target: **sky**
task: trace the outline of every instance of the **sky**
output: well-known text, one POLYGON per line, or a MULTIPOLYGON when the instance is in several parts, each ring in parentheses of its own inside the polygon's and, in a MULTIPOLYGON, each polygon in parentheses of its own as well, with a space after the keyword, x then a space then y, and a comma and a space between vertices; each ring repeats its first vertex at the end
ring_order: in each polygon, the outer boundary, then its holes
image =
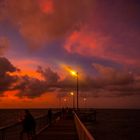
POLYGON ((74 92, 74 97, 76 102, 76 76, 71 75, 70 71, 73 70, 78 73, 79 85, 79 107, 108 108, 140 108, 140 70, 140 54, 139 56, 140 48, 140 0, 58 0, 0 0, 0 108, 37 108, 60 107, 72 107, 73 103, 73 98, 70 94, 70 92, 74 92))

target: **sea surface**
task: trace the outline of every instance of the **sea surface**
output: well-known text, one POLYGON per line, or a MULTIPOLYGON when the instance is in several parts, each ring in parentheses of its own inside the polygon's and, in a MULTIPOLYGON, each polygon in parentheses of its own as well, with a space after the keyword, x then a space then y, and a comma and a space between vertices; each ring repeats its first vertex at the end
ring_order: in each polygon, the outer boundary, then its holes
MULTIPOLYGON (((17 123, 23 114, 24 109, 0 109, 0 128, 6 126, 11 125, 9 124, 17 123)), ((48 110, 46 109, 29 109, 29 110, 34 117, 38 117, 41 116, 46 115, 48 110)))
POLYGON ((85 122, 85 124, 93 136, 94 136, 95 140, 140 140, 140 110, 130 109, 97 109, 96 114, 96 119, 98 119, 94 122, 85 122))
MULTIPOLYGON (((124 109, 96 109, 96 121, 94 121, 84 122, 85 125, 91 133, 95 139, 96 140, 140 140, 140 110, 124 109)), ((23 109, 0 109, 0 127, 3 127, 8 125, 14 123, 18 122, 19 120, 20 115, 23 113, 23 109)), ((47 113, 47 109, 30 109, 30 113, 31 112, 33 116, 37 117, 42 115, 46 115, 47 113)))

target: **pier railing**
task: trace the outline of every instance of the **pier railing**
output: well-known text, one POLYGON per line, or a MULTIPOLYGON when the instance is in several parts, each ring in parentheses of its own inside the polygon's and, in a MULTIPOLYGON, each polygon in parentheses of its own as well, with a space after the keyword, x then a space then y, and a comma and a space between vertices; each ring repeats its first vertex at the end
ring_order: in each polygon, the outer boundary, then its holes
POLYGON ((75 122, 78 135, 79 139, 80 140, 96 140, 94 138, 87 129, 84 125, 80 120, 76 113, 74 111, 74 118, 75 122))
MULTIPOLYGON (((18 123, 16 123, 3 127, 0 128, 0 140, 19 140, 20 136, 20 133, 22 129, 22 125, 19 121, 18 123)), ((47 115, 43 115, 43 116, 38 117, 34 120, 36 120, 36 131, 37 135, 39 133, 45 128, 49 125, 49 121, 47 115)), ((55 112, 57 113, 54 113, 52 117, 52 121, 58 120, 56 119, 60 116, 60 112, 55 112)))

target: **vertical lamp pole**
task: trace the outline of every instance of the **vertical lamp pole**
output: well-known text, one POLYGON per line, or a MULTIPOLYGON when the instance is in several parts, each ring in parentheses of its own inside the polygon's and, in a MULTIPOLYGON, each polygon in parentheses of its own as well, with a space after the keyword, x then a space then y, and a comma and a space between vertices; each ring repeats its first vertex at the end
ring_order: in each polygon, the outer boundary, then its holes
POLYGON ((77 97, 77 111, 79 108, 79 73, 72 70, 70 70, 71 74, 76 77, 76 83, 77 97))
POLYGON ((68 99, 64 98, 64 107, 67 107, 67 100, 68 99))
POLYGON ((86 108, 86 104, 87 98, 82 99, 84 100, 84 108, 86 108))
POLYGON ((61 97, 59 97, 59 106, 61 109, 61 97))
POLYGON ((72 91, 70 94, 72 96, 73 108, 74 110, 75 106, 74 94, 72 91))
POLYGON ((79 81, 78 76, 78 72, 76 73, 77 83, 77 111, 79 108, 79 82, 78 79, 79 81))

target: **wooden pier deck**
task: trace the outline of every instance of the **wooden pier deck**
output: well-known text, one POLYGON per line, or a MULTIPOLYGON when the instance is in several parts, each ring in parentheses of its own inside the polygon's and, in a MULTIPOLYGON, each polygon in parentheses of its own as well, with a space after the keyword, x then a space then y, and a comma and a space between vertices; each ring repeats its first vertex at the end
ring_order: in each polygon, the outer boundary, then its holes
MULTIPOLYGON (((35 119, 36 121, 36 135, 32 138, 28 138, 26 132, 23 136, 23 139, 25 140, 29 139, 36 140, 80 140, 78 139, 87 140, 95 140, 93 137, 81 121, 78 116, 74 111, 72 113, 72 110, 68 110, 67 112, 62 112, 58 111, 52 115, 52 123, 53 124, 49 125, 49 120, 48 116, 44 115, 45 116, 41 116, 35 119)), ((19 122, 0 128, 0 140, 18 140, 21 138, 20 135, 23 128, 22 123, 19 122)), ((79 112, 78 113, 79 115, 79 112)))
POLYGON ((74 120, 73 118, 68 118, 70 119, 65 118, 67 119, 62 119, 53 124, 42 131, 37 137, 38 140, 78 140, 78 136, 77 134, 75 125, 74 120))

